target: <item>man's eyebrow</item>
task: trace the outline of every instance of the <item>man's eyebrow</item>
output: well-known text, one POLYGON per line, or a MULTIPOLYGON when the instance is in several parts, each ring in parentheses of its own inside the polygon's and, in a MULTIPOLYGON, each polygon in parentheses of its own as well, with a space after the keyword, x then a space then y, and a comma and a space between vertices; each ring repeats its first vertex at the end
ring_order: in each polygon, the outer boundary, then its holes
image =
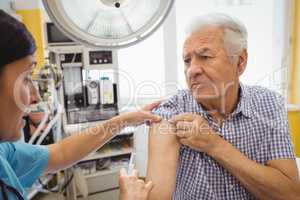
POLYGON ((214 52, 210 49, 206 47, 205 48, 197 49, 196 52, 198 54, 211 53, 212 53, 214 52))
MULTIPOLYGON (((211 48, 206 47, 197 49, 192 53, 200 54, 211 53, 215 53, 210 49, 211 48)), ((183 53, 183 58, 185 58, 189 56, 190 56, 191 53, 190 52, 188 53, 183 53)))

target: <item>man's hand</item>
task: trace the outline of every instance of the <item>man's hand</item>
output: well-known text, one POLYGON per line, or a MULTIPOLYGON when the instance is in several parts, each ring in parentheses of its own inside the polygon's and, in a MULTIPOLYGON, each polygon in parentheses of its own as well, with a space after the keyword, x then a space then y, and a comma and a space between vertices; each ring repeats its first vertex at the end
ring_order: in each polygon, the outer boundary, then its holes
POLYGON ((152 182, 145 183, 143 180, 138 179, 138 174, 137 170, 134 170, 132 176, 128 175, 124 168, 120 172, 119 184, 120 186, 120 200, 148 200, 148 198, 149 194, 153 187, 153 186, 152 182))
POLYGON ((219 145, 227 142, 218 135, 214 130, 210 128, 208 122, 202 117, 198 115, 189 113, 184 113, 186 114, 179 115, 172 118, 169 122, 175 125, 176 129, 176 133, 178 137, 181 144, 188 146, 198 151, 204 152, 208 154, 212 153, 215 148, 219 145))

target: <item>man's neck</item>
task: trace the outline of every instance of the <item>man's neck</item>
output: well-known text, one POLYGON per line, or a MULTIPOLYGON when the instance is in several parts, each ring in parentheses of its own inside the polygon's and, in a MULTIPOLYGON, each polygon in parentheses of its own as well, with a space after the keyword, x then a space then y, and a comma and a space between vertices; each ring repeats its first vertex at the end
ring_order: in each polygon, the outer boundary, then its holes
POLYGON ((213 117, 214 121, 221 125, 224 120, 235 110, 239 101, 239 82, 228 89, 224 95, 222 95, 218 98, 214 99, 204 99, 200 102, 203 108, 208 111, 211 116, 213 117))

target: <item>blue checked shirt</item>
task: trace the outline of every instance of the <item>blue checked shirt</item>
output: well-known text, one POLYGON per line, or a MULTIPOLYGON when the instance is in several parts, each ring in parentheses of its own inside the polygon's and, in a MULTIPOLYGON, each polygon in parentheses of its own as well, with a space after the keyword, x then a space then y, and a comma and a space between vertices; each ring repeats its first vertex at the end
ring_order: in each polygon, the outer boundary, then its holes
MULTIPOLYGON (((221 134, 223 138, 229 142, 250 159, 264 165, 270 160, 283 159, 295 159, 291 142, 286 109, 283 98, 276 93, 262 87, 254 86, 247 86, 240 83, 240 90, 239 94, 240 98, 238 105, 234 112, 228 117, 221 127, 215 123, 212 119, 195 100, 192 95, 188 90, 183 90, 159 106, 154 112, 165 119, 169 119, 176 115, 184 113, 195 113, 204 117, 212 128, 221 134)), ((173 200, 249 200, 256 199, 253 195, 248 192, 239 181, 211 157, 205 153, 194 150, 186 146, 182 145, 180 149, 179 161, 177 170, 176 187, 175 191, 173 195, 173 200)))

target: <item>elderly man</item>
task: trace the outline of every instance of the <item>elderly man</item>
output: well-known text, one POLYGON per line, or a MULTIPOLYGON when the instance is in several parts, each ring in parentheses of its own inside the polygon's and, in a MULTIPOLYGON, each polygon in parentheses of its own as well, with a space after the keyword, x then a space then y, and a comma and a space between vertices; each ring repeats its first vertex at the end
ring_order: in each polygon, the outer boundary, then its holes
POLYGON ((181 91, 160 106, 155 112, 160 115, 166 120, 151 127, 149 142, 149 155, 147 179, 154 181, 154 188, 149 196, 151 200, 223 200, 244 200, 253 199, 276 200, 293 200, 300 199, 300 187, 296 163, 291 142, 286 112, 283 99, 276 93, 262 87, 244 85, 239 80, 247 65, 247 31, 243 24, 229 16, 221 14, 211 14, 196 19, 191 25, 183 49, 183 58, 185 65, 185 75, 189 89, 181 91))

